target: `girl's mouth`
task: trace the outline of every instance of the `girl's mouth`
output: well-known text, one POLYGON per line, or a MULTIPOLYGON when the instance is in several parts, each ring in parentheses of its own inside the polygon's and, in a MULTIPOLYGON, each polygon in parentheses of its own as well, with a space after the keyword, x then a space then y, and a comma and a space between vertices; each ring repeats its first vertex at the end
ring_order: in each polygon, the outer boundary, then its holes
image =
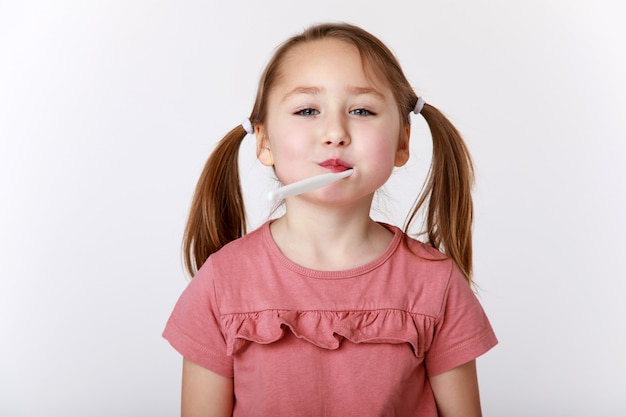
POLYGON ((342 172, 348 169, 350 169, 353 167, 349 163, 337 158, 334 158, 323 161, 319 165, 333 172, 342 172))

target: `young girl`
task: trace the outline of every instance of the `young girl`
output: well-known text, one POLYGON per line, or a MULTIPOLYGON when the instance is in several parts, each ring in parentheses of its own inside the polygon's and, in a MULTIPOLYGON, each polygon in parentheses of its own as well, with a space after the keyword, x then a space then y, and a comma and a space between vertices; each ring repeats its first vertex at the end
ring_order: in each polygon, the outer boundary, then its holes
POLYGON ((250 119, 226 134, 210 157, 198 183, 184 238, 187 269, 194 277, 178 301, 163 335, 183 355, 182 414, 188 416, 481 416, 475 360, 498 342, 471 288, 472 163, 459 133, 439 111, 416 96, 391 52, 377 38, 357 27, 344 24, 323 24, 312 27, 281 45, 264 71, 250 119), (420 113, 429 125, 433 140, 433 161, 427 182, 409 217, 405 232, 421 207, 426 207, 424 243, 412 238, 395 226, 379 223, 369 217, 374 192, 386 182, 395 167, 403 166, 409 158, 410 112, 420 113), (344 179, 285 199, 285 214, 248 234, 237 163, 239 145, 249 132, 256 136, 257 157, 262 164, 272 168, 280 183, 289 184, 322 174, 351 170, 344 179))

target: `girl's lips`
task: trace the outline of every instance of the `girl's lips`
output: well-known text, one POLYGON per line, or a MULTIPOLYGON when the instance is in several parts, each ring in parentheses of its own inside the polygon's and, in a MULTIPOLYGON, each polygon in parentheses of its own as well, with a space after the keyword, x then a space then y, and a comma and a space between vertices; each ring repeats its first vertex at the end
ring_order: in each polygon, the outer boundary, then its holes
POLYGON ((336 172, 342 172, 348 169, 352 169, 352 166, 346 162, 342 160, 337 158, 332 158, 334 159, 329 159, 320 163, 319 165, 331 171, 336 172))

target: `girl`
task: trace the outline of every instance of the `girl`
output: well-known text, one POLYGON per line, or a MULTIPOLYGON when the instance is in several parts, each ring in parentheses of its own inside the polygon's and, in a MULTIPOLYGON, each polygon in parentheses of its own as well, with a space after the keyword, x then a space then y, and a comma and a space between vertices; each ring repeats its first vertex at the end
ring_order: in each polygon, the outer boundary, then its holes
POLYGON ((184 239, 186 266, 194 278, 177 302, 163 335, 183 355, 182 416, 481 416, 475 360, 498 342, 471 288, 472 163, 457 129, 436 109, 417 98, 392 53, 377 38, 357 27, 345 24, 316 25, 281 45, 263 72, 251 118, 225 135, 207 162, 196 189, 184 239), (431 129, 434 147, 432 165, 426 185, 406 223, 405 232, 421 208, 427 205, 425 243, 415 240, 395 226, 379 223, 369 217, 374 192, 386 182, 395 167, 403 166, 409 158, 410 112, 421 113, 431 129), (281 183, 288 184, 321 174, 352 170, 349 176, 315 190, 285 198, 285 214, 248 234, 237 165, 238 148, 247 133, 255 133, 258 161, 272 169, 281 183))

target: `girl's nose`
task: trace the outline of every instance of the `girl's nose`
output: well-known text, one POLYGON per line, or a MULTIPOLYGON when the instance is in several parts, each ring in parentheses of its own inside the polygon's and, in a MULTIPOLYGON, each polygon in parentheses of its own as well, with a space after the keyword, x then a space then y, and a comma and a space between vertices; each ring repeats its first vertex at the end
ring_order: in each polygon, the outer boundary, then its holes
POLYGON ((325 127, 325 131, 322 137, 322 143, 327 146, 339 146, 341 147, 349 145, 351 141, 346 124, 347 122, 342 116, 329 116, 325 127))

